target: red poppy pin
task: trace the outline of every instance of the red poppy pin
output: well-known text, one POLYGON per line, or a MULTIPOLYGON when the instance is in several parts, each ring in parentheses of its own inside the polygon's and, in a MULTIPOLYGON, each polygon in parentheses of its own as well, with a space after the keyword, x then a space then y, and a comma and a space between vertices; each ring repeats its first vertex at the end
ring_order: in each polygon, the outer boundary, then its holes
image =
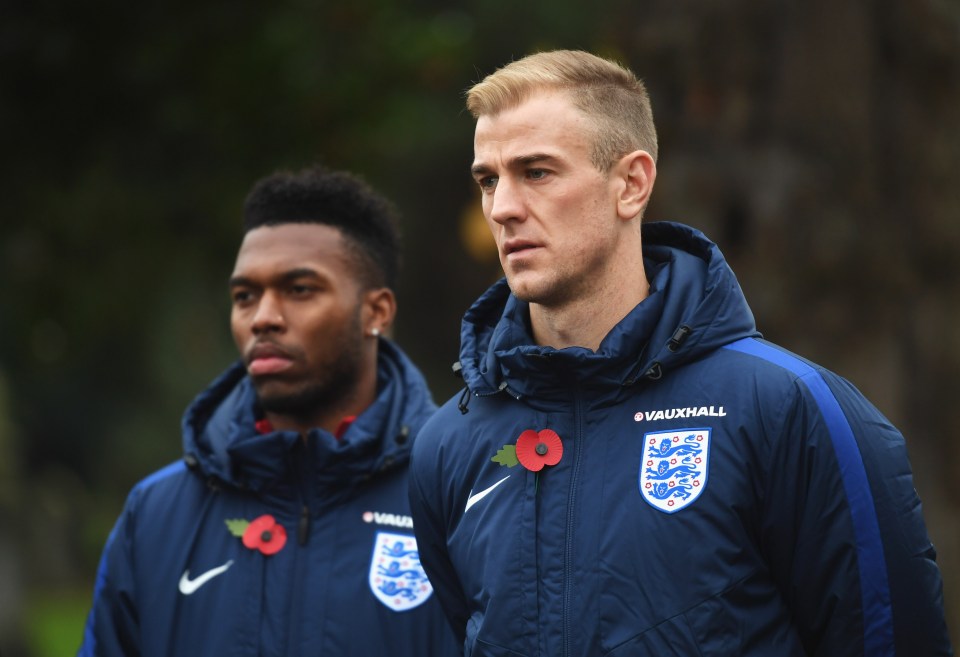
POLYGON ((272 555, 280 551, 285 545, 287 538, 286 529, 275 520, 273 516, 265 513, 252 521, 240 519, 229 519, 225 521, 228 529, 232 535, 242 538, 244 546, 252 550, 258 550, 265 555, 272 555))
POLYGON ((563 452, 563 444, 558 434, 550 429, 543 429, 538 431, 528 430, 523 431, 518 438, 515 445, 511 444, 504 445, 491 460, 503 466, 512 467, 519 463, 525 468, 534 472, 538 472, 546 466, 556 465, 561 460, 563 452))

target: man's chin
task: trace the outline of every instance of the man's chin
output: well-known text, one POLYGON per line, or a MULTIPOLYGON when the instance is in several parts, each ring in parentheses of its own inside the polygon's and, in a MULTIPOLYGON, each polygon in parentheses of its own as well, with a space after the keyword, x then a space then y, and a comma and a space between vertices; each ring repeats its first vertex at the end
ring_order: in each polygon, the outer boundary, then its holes
POLYGON ((291 389, 287 386, 280 385, 275 382, 263 382, 255 387, 259 404, 263 410, 280 415, 298 416, 311 406, 313 401, 307 391, 291 389))
POLYGON ((525 274, 508 276, 507 281, 512 294, 519 299, 528 303, 548 306, 552 305, 553 296, 556 296, 547 284, 531 275, 525 274))
POLYGON ((513 295, 524 301, 530 301, 535 299, 536 295, 533 289, 535 286, 528 273, 515 273, 506 275, 508 285, 513 295))
POLYGON ((350 386, 342 386, 310 385, 295 387, 290 385, 284 385, 281 381, 264 382, 255 387, 260 407, 265 411, 278 415, 301 419, 313 417, 320 411, 334 406, 340 402, 342 391, 350 386))

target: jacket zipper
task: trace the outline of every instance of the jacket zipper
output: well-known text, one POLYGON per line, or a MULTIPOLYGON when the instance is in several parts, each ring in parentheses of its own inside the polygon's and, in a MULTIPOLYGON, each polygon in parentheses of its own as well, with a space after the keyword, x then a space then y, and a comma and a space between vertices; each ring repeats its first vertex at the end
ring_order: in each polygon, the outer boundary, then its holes
MULTIPOLYGON (((296 453, 296 462, 292 465, 296 479, 295 484, 301 507, 297 525, 297 539, 298 547, 305 546, 309 536, 310 515, 309 502, 310 497, 309 478, 314 469, 310 450, 305 443, 301 442, 296 453)), ((289 617, 286 648, 288 653, 293 650, 293 646, 298 646, 302 639, 302 626, 301 619, 305 593, 304 584, 306 580, 305 565, 309 560, 306 556, 306 551, 298 549, 295 554, 293 566, 294 572, 293 589, 291 593, 291 605, 289 617)))
POLYGON ((571 656, 571 632, 572 622, 571 615, 573 580, 573 557, 575 532, 574 527, 578 479, 583 446, 582 431, 582 398, 578 388, 574 401, 574 425, 576 429, 574 437, 574 457, 569 488, 564 558, 563 597, 562 617, 563 657, 571 656))
POLYGON ((301 455, 294 466, 294 471, 296 475, 296 489, 301 502, 301 506, 297 528, 297 538, 299 546, 305 546, 309 537, 310 519, 309 497, 310 493, 309 486, 310 475, 313 471, 312 453, 306 444, 301 442, 298 449, 301 455))
POLYGON ((310 517, 310 510, 307 504, 303 504, 298 525, 298 544, 305 547, 309 533, 310 517))

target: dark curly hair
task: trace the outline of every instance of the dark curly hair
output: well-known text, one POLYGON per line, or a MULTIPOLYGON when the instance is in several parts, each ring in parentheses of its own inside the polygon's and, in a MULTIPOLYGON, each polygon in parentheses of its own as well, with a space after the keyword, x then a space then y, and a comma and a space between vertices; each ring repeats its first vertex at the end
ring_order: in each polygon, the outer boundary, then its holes
POLYGON ((393 205, 357 176, 343 171, 334 171, 318 165, 297 172, 279 171, 256 182, 244 203, 244 232, 260 227, 292 223, 313 223, 327 225, 340 230, 356 261, 357 276, 366 288, 388 287, 395 290, 400 264, 400 239, 397 214, 393 205))

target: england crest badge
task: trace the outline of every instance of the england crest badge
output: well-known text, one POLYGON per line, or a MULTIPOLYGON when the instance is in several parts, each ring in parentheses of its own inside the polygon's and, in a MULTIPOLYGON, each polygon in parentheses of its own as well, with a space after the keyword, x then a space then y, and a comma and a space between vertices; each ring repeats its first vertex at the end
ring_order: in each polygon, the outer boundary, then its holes
POLYGON ((415 538, 410 535, 385 532, 377 532, 371 559, 368 581, 371 590, 377 599, 390 609, 399 612, 414 608, 422 604, 431 596, 433 589, 421 565, 415 538))
POLYGON ((711 428, 692 428, 646 433, 644 437, 644 445, 639 474, 639 487, 642 497, 655 508, 665 513, 672 514, 690 505, 700 496, 707 483, 711 428))

